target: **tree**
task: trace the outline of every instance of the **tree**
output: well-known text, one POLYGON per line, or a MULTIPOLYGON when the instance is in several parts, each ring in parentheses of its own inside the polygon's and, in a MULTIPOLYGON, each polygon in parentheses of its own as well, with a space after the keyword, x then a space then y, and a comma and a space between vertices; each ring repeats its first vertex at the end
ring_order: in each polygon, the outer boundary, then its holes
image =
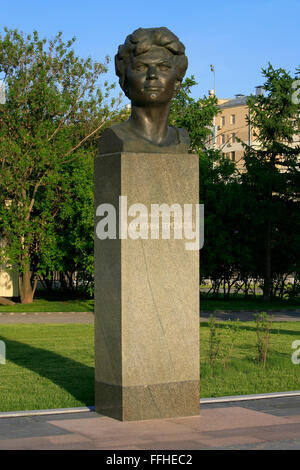
MULTIPOLYGON (((278 241, 283 229, 282 221, 288 218, 291 212, 295 214, 299 211, 299 160, 300 148, 299 144, 300 126, 299 104, 293 99, 294 90, 293 86, 294 78, 282 68, 274 69, 270 63, 267 69, 261 70, 266 80, 264 84, 265 95, 252 96, 248 99, 249 115, 248 121, 254 131, 257 146, 250 146, 243 142, 246 171, 242 176, 242 183, 247 186, 249 192, 255 196, 252 207, 249 209, 256 224, 257 250, 260 254, 257 265, 261 264, 261 274, 264 279, 263 292, 265 301, 271 298, 272 278, 275 272, 275 266, 272 265, 278 241)), ((299 230, 299 224, 294 230, 299 230)))
POLYGON ((121 100, 113 99, 108 103, 109 94, 112 87, 105 83, 103 92, 98 85, 98 80, 101 74, 106 73, 106 65, 76 56, 72 48, 75 38, 63 43, 61 32, 52 40, 40 39, 36 31, 31 35, 26 36, 18 31, 5 29, 5 34, 0 35, 0 71, 6 85, 7 95, 6 104, 0 104, 0 233, 8 242, 4 257, 18 266, 20 274, 20 294, 21 302, 26 303, 32 302, 37 281, 37 275, 32 279, 31 263, 33 259, 36 274, 42 273, 57 255, 54 250, 57 240, 53 220, 59 208, 57 205, 68 184, 68 172, 66 168, 73 161, 80 161, 89 154, 91 142, 113 117, 121 100))
POLYGON ((217 105, 217 100, 215 96, 206 97, 196 100, 190 96, 191 88, 197 84, 193 76, 192 76, 183 82, 179 92, 174 100, 172 101, 170 113, 170 124, 179 127, 188 129, 191 141, 191 148, 195 153, 203 152, 206 148, 206 143, 209 137, 212 133, 212 124, 214 116, 219 112, 217 105))
POLYGON ((93 165, 94 161, 93 154, 88 153, 82 160, 76 159, 69 163, 65 169, 61 188, 55 188, 53 194, 46 196, 54 201, 51 207, 53 218, 52 226, 48 225, 49 234, 46 240, 51 240, 45 251, 40 251, 35 264, 40 268, 43 267, 43 277, 48 289, 52 290, 52 272, 59 272, 62 286, 73 291, 78 290, 85 293, 92 294, 93 288, 94 256, 94 204, 93 181, 93 165), (73 281, 76 272, 76 285, 73 281))

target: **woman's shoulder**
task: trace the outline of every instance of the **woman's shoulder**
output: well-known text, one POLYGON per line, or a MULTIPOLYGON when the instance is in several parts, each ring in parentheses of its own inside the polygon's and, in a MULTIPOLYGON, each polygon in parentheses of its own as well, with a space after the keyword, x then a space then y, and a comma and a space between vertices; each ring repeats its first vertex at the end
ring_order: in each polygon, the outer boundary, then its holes
POLYGON ((188 131, 184 128, 176 128, 178 134, 179 142, 185 144, 189 146, 190 144, 190 139, 188 131))

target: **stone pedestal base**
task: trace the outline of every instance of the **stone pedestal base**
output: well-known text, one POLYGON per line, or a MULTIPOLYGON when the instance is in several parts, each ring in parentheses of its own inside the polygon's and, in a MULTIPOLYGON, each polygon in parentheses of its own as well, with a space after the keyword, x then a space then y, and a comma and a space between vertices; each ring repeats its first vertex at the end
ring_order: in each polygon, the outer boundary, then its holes
POLYGON ((194 381, 166 383, 125 387, 96 382, 95 386, 96 394, 96 411, 107 416, 126 421, 133 420, 144 420, 162 418, 193 416, 199 414, 199 380, 194 381))
MULTIPOLYGON (((133 239, 117 231, 115 239, 100 240, 95 234, 95 404, 97 412, 122 420, 135 420, 196 415, 199 411, 199 250, 186 250, 187 239, 174 239, 174 231, 171 227, 170 239, 158 239, 149 239, 133 239)), ((151 204, 180 204, 199 204, 198 171, 198 156, 190 154, 180 155, 163 154, 122 153, 98 156, 95 161, 95 211, 102 204, 112 204, 116 209, 117 221, 119 221, 119 196, 127 196, 127 211, 134 204, 144 204, 150 217, 151 204)), ((123 206, 120 217, 126 219, 123 206)), ((129 226, 134 217, 128 215, 129 226)), ((101 217, 96 217, 96 227, 101 217)))

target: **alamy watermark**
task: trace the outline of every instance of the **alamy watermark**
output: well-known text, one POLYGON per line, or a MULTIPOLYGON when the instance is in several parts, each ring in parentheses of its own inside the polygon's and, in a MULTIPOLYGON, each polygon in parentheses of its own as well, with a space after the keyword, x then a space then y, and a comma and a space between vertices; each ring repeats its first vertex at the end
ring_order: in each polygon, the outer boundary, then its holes
POLYGON ((5 364, 6 362, 6 345, 4 341, 0 340, 0 364, 5 364))
POLYGON ((297 365, 300 364, 300 340, 294 340, 292 344, 292 349, 296 349, 295 350, 292 355, 292 357, 291 359, 293 364, 297 365))
POLYGON ((114 205, 107 203, 100 204, 96 209, 96 217, 102 217, 96 225, 96 235, 99 240, 110 239, 125 239, 129 238, 133 240, 145 239, 159 240, 157 239, 169 240, 173 237, 175 239, 185 239, 185 250, 199 250, 203 247, 204 241, 204 204, 184 204, 183 207, 179 204, 151 204, 150 213, 144 204, 136 203, 128 207, 127 196, 119 196, 119 214, 114 205), (128 217, 134 218, 130 221, 128 217))

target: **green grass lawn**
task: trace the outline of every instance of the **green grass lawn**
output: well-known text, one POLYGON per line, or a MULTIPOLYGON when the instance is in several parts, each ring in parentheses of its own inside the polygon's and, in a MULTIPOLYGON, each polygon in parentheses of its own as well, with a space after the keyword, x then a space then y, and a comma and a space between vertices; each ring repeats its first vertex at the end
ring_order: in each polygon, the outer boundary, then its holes
POLYGON ((93 325, 77 324, 60 325, 40 324, 23 324, 21 325, 0 325, 0 339, 6 343, 6 364, 0 364, 0 411, 6 411, 55 408, 94 405, 94 350, 93 325))
MULTIPOLYGON (((0 325, 0 339, 7 344, 6 364, 0 364, 0 411, 58 408, 94 405, 94 334, 93 325, 71 324, 66 325, 40 324, 25 324, 21 325, 0 325)), ((201 397, 222 396, 242 394, 275 392, 293 390, 300 390, 300 366, 291 363, 292 342, 300 337, 300 322, 273 323, 268 359, 265 370, 256 361, 256 332, 254 322, 241 323, 241 330, 233 352, 231 369, 224 369, 221 360, 213 368, 208 365, 207 356, 209 331, 207 323, 201 323, 201 397)), ((225 324, 220 322, 221 335, 225 324)))
POLYGON ((27 304, 15 303, 15 305, 9 306, 0 306, 0 313, 11 312, 23 313, 38 312, 89 312, 94 310, 94 301, 86 299, 60 299, 60 297, 56 298, 54 294, 53 299, 45 298, 38 298, 34 299, 33 303, 27 304))
MULTIPOLYGON (((292 364, 291 357, 293 352, 292 345, 293 341, 300 339, 300 322, 274 322, 271 332, 269 350, 265 369, 257 360, 256 337, 256 322, 241 322, 241 329, 234 345, 231 366, 224 369, 222 358, 218 359, 214 367, 210 366, 208 362, 208 346, 209 330, 208 323, 203 322, 200 329, 201 343, 201 365, 200 369, 201 385, 201 397, 212 397, 276 392, 296 390, 300 390, 300 365, 292 364)), ((226 322, 220 322, 221 346, 224 350, 228 349, 225 331, 226 322)))

